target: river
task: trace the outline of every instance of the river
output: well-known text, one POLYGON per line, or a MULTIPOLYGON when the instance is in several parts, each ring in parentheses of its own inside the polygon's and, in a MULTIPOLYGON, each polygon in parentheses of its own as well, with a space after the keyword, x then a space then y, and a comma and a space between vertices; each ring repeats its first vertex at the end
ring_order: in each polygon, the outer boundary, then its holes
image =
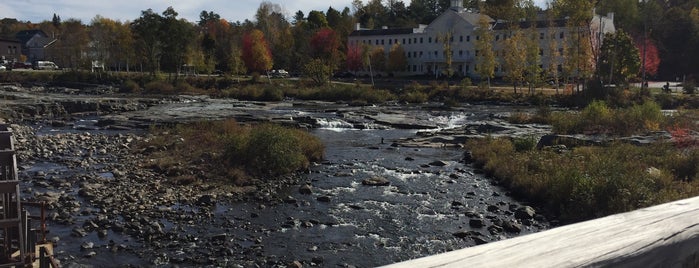
MULTIPOLYGON (((98 210, 79 196, 77 185, 71 194, 87 213, 76 216, 73 223, 49 221, 50 237, 56 240, 58 256, 62 263, 88 265, 97 267, 130 265, 141 266, 247 266, 255 265, 265 267, 290 265, 295 261, 300 264, 330 267, 372 267, 429 255, 543 230, 549 227, 545 220, 520 221, 514 217, 514 211, 525 205, 509 197, 506 191, 463 162, 463 149, 451 147, 421 148, 398 146, 395 141, 416 136, 418 130, 398 129, 370 122, 362 124, 361 129, 356 122, 347 122, 340 113, 286 107, 268 111, 275 117, 311 116, 319 125, 310 131, 326 144, 326 159, 301 176, 300 183, 286 188, 276 194, 283 203, 263 204, 257 202, 219 203, 210 211, 208 220, 181 225, 162 219, 160 224, 165 233, 179 233, 173 239, 187 240, 175 245, 186 245, 187 249, 165 244, 149 244, 136 235, 110 231, 105 238, 92 233, 86 236, 74 236, 76 226, 85 226, 93 216, 89 210, 98 210), (382 177, 391 182, 389 186, 366 186, 361 181, 372 177, 382 177), (504 222, 516 223, 518 231, 503 230, 504 222), (306 184, 311 185, 311 194, 299 192, 299 187, 306 184), (473 219, 481 221, 484 226, 473 225, 473 219), (213 244, 222 245, 214 249, 203 246, 213 244), (120 246, 125 250, 111 250, 120 246)), ((509 108, 484 106, 458 111, 420 111, 415 115, 442 129, 448 129, 509 108)), ((107 131, 94 126, 99 117, 75 118, 75 122, 57 128, 39 123, 32 126, 39 135, 60 135, 68 133, 87 133, 91 135, 118 136, 135 130, 107 131)), ((45 160, 22 164, 21 177, 34 178, 37 173, 59 177, 78 176, 84 170, 45 160)), ((191 204, 174 204, 168 208, 185 213, 199 213, 203 209, 191 204)), ((89 172, 114 180, 109 168, 95 167, 89 172)), ((29 186, 35 194, 43 191, 35 183, 29 186)))

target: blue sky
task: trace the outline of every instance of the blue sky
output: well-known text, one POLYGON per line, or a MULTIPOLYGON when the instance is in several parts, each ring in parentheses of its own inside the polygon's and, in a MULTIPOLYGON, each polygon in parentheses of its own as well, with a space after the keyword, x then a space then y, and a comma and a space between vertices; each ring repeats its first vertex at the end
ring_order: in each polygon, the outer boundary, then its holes
MULTIPOLYGON (((253 20, 253 15, 263 0, 180 0, 176 1, 160 0, 21 0, 1 0, 0 5, 0 18, 15 18, 23 21, 40 22, 44 20, 50 20, 55 12, 63 19, 76 18, 87 24, 98 14, 104 17, 122 21, 131 21, 139 17, 142 11, 150 8, 159 13, 171 6, 178 12, 180 17, 193 22, 198 20, 199 14, 202 10, 213 11, 229 21, 242 21, 246 19, 253 20)), ((289 18, 297 11, 301 10, 306 14, 312 10, 326 11, 330 6, 341 11, 345 7, 351 7, 351 0, 298 0, 292 1, 270 0, 270 2, 280 4, 286 11, 289 18)), ((544 0, 535 0, 536 4, 543 6, 544 0)), ((411 1, 404 0, 407 6, 411 1)))

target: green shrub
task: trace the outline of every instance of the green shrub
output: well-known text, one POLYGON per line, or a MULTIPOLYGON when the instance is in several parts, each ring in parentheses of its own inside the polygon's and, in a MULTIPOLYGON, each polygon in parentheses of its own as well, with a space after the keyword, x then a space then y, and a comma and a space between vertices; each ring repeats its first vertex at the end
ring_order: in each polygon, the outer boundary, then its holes
POLYGON ((294 132, 279 126, 269 124, 256 127, 251 131, 248 143, 244 153, 248 170, 255 175, 268 176, 276 176, 289 173, 304 168, 308 167, 309 161, 304 154, 300 144, 299 138, 294 132))
POLYGON ((513 139, 513 145, 515 149, 516 152, 530 151, 536 148, 538 141, 537 137, 532 135, 528 135, 530 136, 521 137, 517 137, 513 139))

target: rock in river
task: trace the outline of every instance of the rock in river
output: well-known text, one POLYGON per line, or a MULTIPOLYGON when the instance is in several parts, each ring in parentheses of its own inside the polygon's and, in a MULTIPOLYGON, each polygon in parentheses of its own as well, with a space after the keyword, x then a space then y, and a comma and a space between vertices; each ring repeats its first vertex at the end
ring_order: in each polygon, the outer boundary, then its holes
POLYGON ((387 179, 383 177, 375 176, 377 177, 373 177, 366 179, 365 178, 362 182, 362 185, 373 186, 386 186, 390 185, 390 181, 387 179))

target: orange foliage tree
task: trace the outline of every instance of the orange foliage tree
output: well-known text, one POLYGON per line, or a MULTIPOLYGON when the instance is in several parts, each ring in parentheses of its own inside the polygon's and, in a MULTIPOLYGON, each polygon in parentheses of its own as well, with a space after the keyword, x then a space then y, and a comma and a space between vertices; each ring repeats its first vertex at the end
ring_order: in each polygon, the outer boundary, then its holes
POLYGON ((260 30, 254 29, 243 36, 242 58, 248 70, 255 72, 265 72, 271 69, 273 64, 272 55, 264 35, 260 30))

